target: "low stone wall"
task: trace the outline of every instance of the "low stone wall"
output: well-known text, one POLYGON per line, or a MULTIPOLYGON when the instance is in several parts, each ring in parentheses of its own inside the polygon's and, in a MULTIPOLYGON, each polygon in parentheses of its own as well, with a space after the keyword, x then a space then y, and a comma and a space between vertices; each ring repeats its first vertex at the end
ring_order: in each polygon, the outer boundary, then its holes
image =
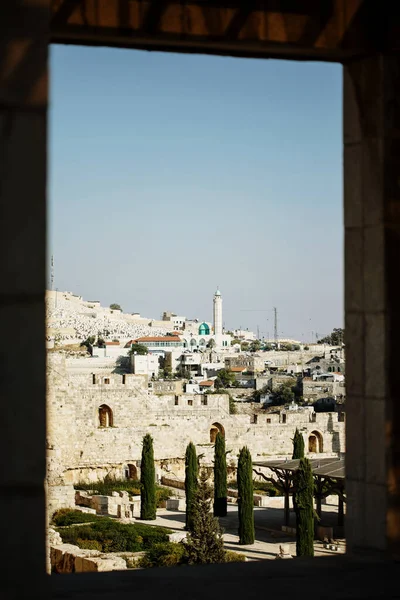
POLYGON ((112 496, 98 495, 90 495, 84 491, 77 491, 75 495, 75 500, 77 505, 81 505, 95 510, 96 514, 104 516, 110 516, 120 518, 129 518, 140 517, 140 505, 141 501, 140 496, 129 496, 129 493, 125 491, 117 492, 113 492, 112 496))
POLYGON ((184 481, 179 480, 162 476, 161 479, 161 484, 172 488, 180 489, 185 490, 185 485, 184 481))
POLYGON ((105 554, 98 551, 81 549, 79 547, 69 544, 60 544, 58 545, 50 546, 50 552, 51 568, 53 573, 63 573, 96 572, 123 570, 127 569, 126 561, 122 557, 111 554, 105 554))

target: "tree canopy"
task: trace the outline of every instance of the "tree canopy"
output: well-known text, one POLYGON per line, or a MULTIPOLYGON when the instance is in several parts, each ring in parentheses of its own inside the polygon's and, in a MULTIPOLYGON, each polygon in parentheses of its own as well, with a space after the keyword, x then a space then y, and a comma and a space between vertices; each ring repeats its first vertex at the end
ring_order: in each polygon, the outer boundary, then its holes
POLYGON ((214 516, 225 517, 227 514, 227 472, 226 455, 225 438, 219 431, 216 437, 214 451, 214 516))
POLYGON ((289 404, 295 399, 295 394, 293 389, 295 386, 295 382, 287 381, 283 382, 272 395, 272 404, 276 405, 280 405, 289 404))
POLYGON ((142 446, 141 471, 141 513, 140 518, 146 520, 152 520, 156 519, 156 502, 155 479, 155 471, 154 458, 153 441, 150 434, 146 434, 143 439, 142 446))
POLYGON ((207 481, 208 477, 206 471, 202 470, 199 476, 199 482, 194 494, 192 502, 192 523, 186 541, 184 544, 188 557, 189 564, 193 564, 220 563, 225 562, 225 553, 223 543, 222 532, 217 518, 213 517, 211 512, 212 498, 212 490, 207 481))
POLYGON ((231 370, 227 369, 222 369, 217 372, 217 378, 215 381, 215 387, 218 389, 226 387, 230 387, 235 381, 235 376, 233 372, 231 370))
POLYGON ((261 348, 261 344, 259 340, 252 341, 249 348, 250 352, 258 352, 261 348))
POLYGON ((310 461, 306 458, 300 458, 299 467, 294 476, 294 491, 293 500, 296 516, 296 552, 297 556, 314 556, 314 510, 313 503, 314 483, 310 461))
POLYGON ((148 349, 145 345, 137 343, 133 343, 135 344, 132 344, 129 354, 131 355, 136 354, 140 355, 144 355, 148 354, 148 349))
POLYGON ((344 342, 344 329, 340 328, 334 328, 332 332, 332 333, 325 337, 318 340, 318 344, 327 344, 335 346, 340 345, 344 342))
POLYGON ((292 459, 299 459, 304 458, 304 439, 302 435, 299 431, 297 427, 296 428, 293 440, 293 450, 292 459))
POLYGON ((238 496, 239 538, 239 544, 253 544, 255 536, 253 506, 254 506, 253 491, 252 460, 251 455, 247 447, 243 447, 240 452, 238 460, 237 475, 238 496))
POLYGON ((112 310, 118 310, 122 312, 122 310, 121 306, 117 303, 112 303, 109 308, 112 310))
POLYGON ((185 459, 185 485, 186 507, 186 529, 190 531, 192 530, 193 522, 194 499, 198 485, 198 460, 195 446, 191 441, 186 448, 185 459))

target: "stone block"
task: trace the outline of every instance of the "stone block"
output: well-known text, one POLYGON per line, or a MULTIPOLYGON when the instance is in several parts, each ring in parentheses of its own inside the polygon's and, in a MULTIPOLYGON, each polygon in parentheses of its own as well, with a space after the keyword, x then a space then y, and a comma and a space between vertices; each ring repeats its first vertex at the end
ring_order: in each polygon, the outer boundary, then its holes
POLYGON ((0 453, 8 458, 2 462, 2 483, 10 485, 43 485, 45 474, 45 439, 46 423, 45 400, 46 395, 44 333, 44 302, 39 301, 14 305, 0 304, 0 321, 2 325, 2 333, 6 349, 2 350, 2 372, 7 375, 0 378, 0 395, 3 407, 2 420, 3 429, 0 438, 0 453), (30 359, 21 361, 21 344, 7 344, 7 341, 15 339, 23 340, 23 351, 30 359))
POLYGON ((362 311, 364 304, 363 265, 363 232, 362 228, 346 228, 345 233, 345 287, 346 311, 362 311))
POLYGON ((346 298, 346 306, 345 325, 346 337, 345 341, 346 345, 346 390, 348 396, 363 395, 364 391, 364 381, 365 375, 364 360, 364 353, 361 351, 364 347, 364 319, 362 313, 348 312, 347 305, 347 295, 346 298))
POLYGON ((344 144, 352 143, 366 139, 381 137, 383 132, 383 119, 379 117, 384 109, 382 84, 383 68, 381 55, 377 54, 360 61, 355 61, 346 66, 343 71, 343 97, 344 101, 343 108, 344 144))
POLYGON ((171 498, 166 501, 166 508, 167 510, 176 511, 185 511, 186 507, 186 503, 184 498, 171 498))
POLYGON ((362 136, 361 122, 358 105, 357 96, 354 79, 356 75, 354 68, 345 67, 343 70, 343 105, 344 109, 343 114, 343 139, 345 147, 349 144, 354 145, 361 142, 362 136))
POLYGON ((62 544, 55 546, 50 546, 50 552, 51 568, 52 572, 59 574, 64 573, 71 573, 75 571, 75 553, 80 549, 74 545, 66 544, 62 544))
MULTIPOLYGON (((3 232, 10 231, 10 235, 3 234, 0 239, 0 269, 3 276, 2 292, 13 295, 27 296, 32 295, 38 299, 43 298, 45 285, 46 200, 46 113, 0 111, 0 146, 2 150, 2 216, 3 232)), ((25 332, 21 325, 21 335, 15 332, 15 325, 10 321, 9 326, 14 326, 14 335, 24 340, 25 332)), ((31 323, 43 326, 44 317, 31 323)), ((31 359, 35 353, 27 351, 31 359)), ((40 348, 37 342, 36 352, 40 348)))
POLYGON ((384 144, 384 140, 380 138, 368 138, 363 141, 362 146, 362 184, 360 188, 364 192, 362 197, 363 201, 363 223, 365 227, 378 225, 383 223, 384 217, 384 193, 383 184, 384 164, 383 160, 384 144))
POLYGON ((367 397, 364 404, 366 428, 366 461, 366 482, 369 483, 385 485, 387 479, 386 466, 386 439, 385 441, 386 428, 385 402, 367 397))
POLYGON ((96 515, 96 510, 93 508, 81 506, 75 506, 75 510, 77 510, 87 514, 91 514, 96 515))
POLYGON ((127 569, 126 561, 121 557, 115 556, 110 556, 109 554, 96 557, 77 556, 75 559, 75 572, 79 573, 86 572, 100 572, 119 571, 127 569))
MULTIPOLYGON (((386 485, 377 485, 369 483, 365 485, 365 545, 376 550, 386 550, 386 526, 387 504, 387 492, 386 485)), ((346 519, 346 526, 347 528, 348 519, 346 519)))
POLYGON ((345 175, 344 180, 344 220, 345 228, 360 228, 363 224, 362 180, 362 150, 360 144, 344 146, 344 171, 345 175))
POLYGON ((378 225, 373 227, 365 227, 364 232, 363 257, 363 283, 365 291, 364 304, 365 311, 377 312, 385 310, 385 280, 384 276, 385 268, 384 230, 383 226, 378 225))
POLYGON ((366 511, 365 507, 366 497, 366 485, 364 481, 356 481, 347 477, 346 482, 346 493, 347 497, 346 514, 346 547, 349 554, 357 553, 358 549, 365 547, 365 539, 367 523, 366 522, 366 511))
POLYGON ((378 398, 385 398, 387 389, 386 382, 386 371, 387 365, 385 328, 386 326, 386 317, 384 313, 366 313, 365 342, 365 392, 366 396, 378 398))
POLYGON ((346 447, 348 451, 346 454, 346 474, 349 478, 360 481, 364 481, 365 477, 365 457, 366 453, 365 438, 365 413, 364 398, 357 396, 348 395, 346 399, 346 447))

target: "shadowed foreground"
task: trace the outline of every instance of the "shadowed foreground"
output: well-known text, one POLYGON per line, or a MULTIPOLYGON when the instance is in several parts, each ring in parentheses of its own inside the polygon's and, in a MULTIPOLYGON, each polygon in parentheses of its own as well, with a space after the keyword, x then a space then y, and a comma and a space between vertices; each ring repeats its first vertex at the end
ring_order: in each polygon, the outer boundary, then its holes
POLYGON ((345 557, 297 559, 286 561, 275 561, 204 566, 150 569, 132 572, 117 572, 109 573, 51 576, 52 598, 66 600, 70 598, 90 600, 97 600, 101 596, 102 600, 118 597, 119 600, 129 600, 142 594, 149 598, 158 597, 161 591, 164 598, 172 598, 176 600, 205 600, 212 600, 223 597, 233 599, 259 599, 265 596, 267 589, 269 597, 290 598, 300 590, 313 590, 316 597, 332 600, 348 598, 397 598, 399 594, 395 577, 398 566, 393 562, 353 561, 345 557))

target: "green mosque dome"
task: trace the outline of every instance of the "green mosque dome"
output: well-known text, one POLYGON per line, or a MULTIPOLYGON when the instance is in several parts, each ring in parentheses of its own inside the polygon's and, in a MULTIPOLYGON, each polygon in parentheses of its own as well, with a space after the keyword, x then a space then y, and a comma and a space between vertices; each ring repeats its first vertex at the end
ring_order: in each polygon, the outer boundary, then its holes
POLYGON ((204 322, 199 326, 199 332, 198 330, 199 335, 210 335, 210 329, 208 325, 204 322))

